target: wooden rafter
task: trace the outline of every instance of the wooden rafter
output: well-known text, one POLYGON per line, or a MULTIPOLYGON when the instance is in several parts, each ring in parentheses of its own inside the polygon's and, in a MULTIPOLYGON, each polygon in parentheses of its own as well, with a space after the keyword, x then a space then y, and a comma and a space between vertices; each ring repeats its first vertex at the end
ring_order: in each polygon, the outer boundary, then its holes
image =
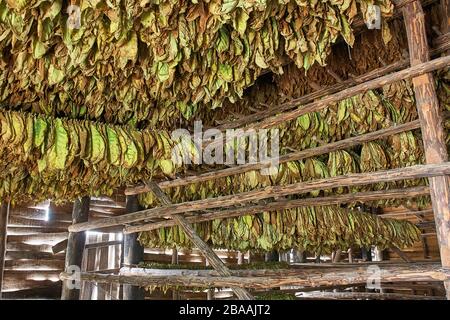
POLYGON ((203 210, 221 207, 227 207, 270 198, 290 195, 295 194, 302 194, 316 190, 323 190, 347 186, 355 186, 368 184, 422 178, 450 174, 450 163, 430 165, 420 165, 396 169, 365 173, 361 173, 351 174, 310 181, 296 183, 284 186, 272 186, 242 193, 176 204, 144 210, 135 213, 114 217, 101 219, 90 222, 75 224, 69 227, 69 231, 73 232, 77 232, 112 226, 131 224, 132 223, 154 218, 162 218, 176 214, 203 210))
MULTIPOLYGON (((301 151, 289 153, 279 157, 279 164, 291 161, 296 161, 332 152, 339 150, 343 150, 367 142, 385 138, 399 133, 420 128, 420 124, 418 120, 394 126, 388 128, 349 138, 323 145, 318 147, 306 149, 301 151)), ((197 183, 243 173, 250 171, 267 168, 270 164, 262 162, 256 162, 232 167, 180 178, 174 180, 161 182, 158 184, 160 188, 173 188, 187 185, 193 183, 197 183)), ((128 188, 124 191, 127 195, 144 193, 150 191, 149 187, 145 183, 138 186, 128 188)))
MULTIPOLYGON (((262 204, 242 206, 230 209, 193 215, 186 218, 189 223, 198 223, 218 219, 222 219, 236 217, 244 215, 251 215, 260 213, 266 211, 273 211, 308 206, 319 206, 341 204, 355 202, 363 202, 374 201, 384 199, 398 199, 428 195, 429 191, 429 187, 413 187, 403 189, 374 191, 353 193, 323 197, 299 199, 291 200, 287 199, 283 200, 268 202, 262 204)), ((125 227, 123 233, 128 233, 148 231, 164 227, 169 227, 177 224, 172 220, 164 220, 160 221, 139 225, 125 227)))

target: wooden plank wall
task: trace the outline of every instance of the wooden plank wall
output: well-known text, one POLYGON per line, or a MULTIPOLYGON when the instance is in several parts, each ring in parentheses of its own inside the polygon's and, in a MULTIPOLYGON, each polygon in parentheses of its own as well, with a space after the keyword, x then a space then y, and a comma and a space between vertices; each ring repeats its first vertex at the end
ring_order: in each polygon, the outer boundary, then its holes
POLYGON ((65 257, 64 253, 53 254, 52 246, 67 238, 67 228, 70 224, 70 215, 54 206, 49 206, 48 214, 44 207, 34 208, 11 208, 7 231, 7 246, 3 292, 3 299, 14 298, 24 299, 31 298, 58 298, 61 291, 61 284, 59 280, 59 273, 63 270, 65 257))

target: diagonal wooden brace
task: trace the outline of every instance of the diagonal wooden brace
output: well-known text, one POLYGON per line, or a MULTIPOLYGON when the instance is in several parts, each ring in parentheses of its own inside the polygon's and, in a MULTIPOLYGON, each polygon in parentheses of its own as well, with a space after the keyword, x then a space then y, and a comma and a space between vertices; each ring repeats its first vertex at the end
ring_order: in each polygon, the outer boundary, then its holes
MULTIPOLYGON (((212 267, 222 276, 228 277, 232 275, 230 271, 216 254, 196 233, 194 229, 190 223, 182 215, 177 214, 171 215, 171 219, 173 219, 183 230, 189 238, 201 252, 207 260, 212 267)), ((155 182, 152 181, 148 183, 148 186, 158 199, 165 205, 171 205, 172 203, 168 197, 155 182)), ((246 290, 242 288, 238 288, 234 287, 232 290, 240 300, 254 300, 253 296, 246 290)))

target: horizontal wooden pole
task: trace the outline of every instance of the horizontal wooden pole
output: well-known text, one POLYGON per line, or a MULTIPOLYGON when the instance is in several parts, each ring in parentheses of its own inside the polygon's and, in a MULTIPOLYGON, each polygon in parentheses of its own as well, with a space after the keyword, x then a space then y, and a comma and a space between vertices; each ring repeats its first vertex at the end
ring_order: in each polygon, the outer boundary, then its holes
POLYGON ((9 243, 11 242, 7 243, 7 251, 21 251, 42 252, 46 252, 51 253, 52 251, 52 246, 50 245, 35 245, 24 243, 9 243))
POLYGON ((56 282, 51 280, 43 280, 21 279, 15 279, 11 278, 7 277, 9 278, 5 278, 5 284, 4 282, 3 292, 6 293, 11 292, 15 292, 23 290, 37 289, 40 288, 51 287, 60 282, 56 282))
POLYGON ((176 214, 203 210, 220 207, 228 207, 245 203, 274 197, 278 197, 296 194, 301 194, 316 190, 323 190, 346 186, 353 186, 395 181, 446 175, 450 174, 450 162, 441 164, 419 165, 396 169, 379 171, 367 173, 361 173, 351 174, 297 183, 284 186, 272 186, 242 193, 182 203, 156 208, 144 210, 116 217, 102 219, 95 221, 76 224, 69 227, 69 232, 77 232, 113 226, 133 223, 152 218, 163 218, 176 214))
MULTIPOLYGON (((404 124, 397 125, 384 129, 354 137, 348 138, 321 146, 287 154, 279 157, 279 163, 285 163, 291 161, 295 161, 328 153, 349 148, 358 145, 371 141, 382 139, 399 133, 421 128, 418 119, 404 124)), ((169 181, 165 181, 158 183, 160 188, 173 188, 187 185, 193 183, 197 183, 243 173, 250 171, 267 168, 270 164, 260 162, 253 164, 246 164, 214 171, 189 176, 169 181)), ((149 192, 150 188, 145 184, 140 185, 126 189, 124 194, 131 195, 149 192)))
MULTIPOLYGON (((112 283, 129 284, 137 286, 168 286, 203 287, 238 287, 252 289, 265 289, 274 288, 282 286, 302 286, 309 287, 329 285, 342 285, 356 283, 364 283, 374 276, 373 270, 366 267, 348 268, 346 271, 341 268, 316 270, 312 269, 305 271, 297 271, 296 275, 265 276, 257 277, 252 276, 246 277, 230 276, 232 277, 174 275, 175 276, 152 276, 147 274, 141 275, 110 275, 91 273, 81 273, 81 280, 102 283, 112 283)), ((450 271, 442 269, 440 264, 435 264, 419 265, 410 264, 403 266, 396 266, 378 265, 380 271, 378 274, 381 282, 424 281, 442 281, 450 278, 450 271)), ((60 273, 60 280, 69 280, 72 275, 65 273, 60 273)))
POLYGON ((15 300, 30 299, 35 299, 39 300, 46 299, 59 299, 61 288, 61 283, 60 281, 53 283, 49 281, 46 286, 35 288, 33 286, 34 283, 31 283, 32 287, 24 289, 13 291, 4 292, 3 297, 5 299, 15 300))
MULTIPOLYGON (((290 200, 289 199, 276 201, 255 205, 250 205, 226 210, 185 217, 191 223, 198 223, 218 219, 222 219, 236 217, 244 215, 251 215, 260 213, 266 211, 273 211, 308 206, 320 206, 356 202, 363 202, 374 201, 384 199, 398 199, 421 196, 429 194, 429 188, 425 186, 421 187, 415 187, 391 190, 384 190, 353 193, 323 197, 310 198, 290 200)), ((177 224, 171 220, 165 220, 141 225, 130 226, 126 226, 123 231, 125 234, 138 232, 149 231, 164 227, 169 227, 177 224)), ((379 216, 384 218, 384 215, 379 216)))

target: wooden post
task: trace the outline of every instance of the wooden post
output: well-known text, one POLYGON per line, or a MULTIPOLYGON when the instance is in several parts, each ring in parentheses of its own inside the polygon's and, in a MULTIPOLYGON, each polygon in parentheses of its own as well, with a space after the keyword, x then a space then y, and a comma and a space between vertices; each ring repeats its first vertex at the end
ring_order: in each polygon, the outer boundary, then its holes
MULTIPOLYGON (((226 277, 231 276, 231 272, 213 250, 198 236, 193 227, 189 223, 186 218, 178 214, 176 214, 171 216, 172 219, 176 221, 178 225, 182 228, 186 235, 194 244, 200 251, 213 268, 222 276, 226 277)), ((161 189, 156 182, 151 181, 148 185, 157 198, 160 200, 163 205, 168 206, 172 204, 171 200, 168 197, 161 189)), ((242 288, 232 287, 233 291, 240 300, 253 300, 253 296, 246 290, 242 288)))
POLYGON ((242 265, 244 261, 244 253, 240 251, 238 251, 237 254, 237 263, 238 265, 242 265))
MULTIPOLYGON (((144 248, 137 239, 138 235, 136 232, 131 234, 125 234, 123 237, 123 266, 130 267, 139 263, 144 260, 144 248)), ((145 294, 145 289, 140 287, 124 284, 123 287, 123 300, 144 300, 145 294)), ((126 196, 126 209, 127 213, 137 212, 141 209, 139 205, 138 199, 136 195, 132 196, 126 196)))
POLYGON ((7 228, 9 216, 10 207, 9 202, 2 201, 0 211, 0 301, 2 298, 2 289, 4 272, 7 243, 7 228))
MULTIPOLYGON (((84 248, 86 240, 86 236, 85 232, 70 232, 69 234, 66 252, 65 267, 66 273, 69 266, 78 266, 81 271, 84 248)), ((74 224, 88 221, 90 198, 86 196, 75 201, 73 205, 72 218, 72 223, 74 224)), ((63 281, 61 300, 80 300, 80 289, 78 289, 69 287, 71 281, 63 281)))
POLYGON ((372 261, 371 252, 371 248, 361 248, 361 257, 363 261, 372 261))
MULTIPOLYGON (((439 164, 448 161, 448 156, 443 127, 443 119, 436 94, 434 78, 431 72, 412 78, 416 102, 422 133, 427 164, 439 164)), ((437 176, 429 179, 431 197, 434 215, 442 265, 445 268, 450 268, 450 181, 448 176, 437 176)), ((419 1, 412 1, 402 8, 407 33, 410 56, 410 63, 412 67, 425 62, 429 61, 430 58, 425 27, 425 22, 423 10, 419 1)), ((450 282, 445 283, 447 295, 447 299, 450 299, 450 282)))

